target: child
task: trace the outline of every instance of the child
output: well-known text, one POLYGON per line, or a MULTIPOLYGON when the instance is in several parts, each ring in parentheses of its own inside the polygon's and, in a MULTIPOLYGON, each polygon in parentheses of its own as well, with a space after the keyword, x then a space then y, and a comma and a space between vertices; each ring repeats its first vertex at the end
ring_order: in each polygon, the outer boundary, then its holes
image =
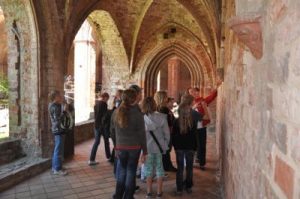
POLYGON ((134 193, 136 188, 136 172, 141 151, 143 151, 142 160, 146 159, 147 152, 147 148, 145 131, 145 127, 143 115, 137 105, 138 100, 137 96, 137 92, 131 89, 127 89, 129 90, 125 90, 122 96, 122 102, 118 109, 113 113, 111 121, 112 121, 110 128, 111 130, 111 138, 116 141, 115 148, 118 159, 117 162, 117 172, 116 176, 117 180, 115 193, 113 197, 114 199, 129 198, 133 198, 134 193))
POLYGON ((67 106, 62 106, 63 99, 59 91, 55 90, 51 92, 49 96, 51 101, 48 108, 49 113, 51 122, 51 130, 54 136, 54 140, 55 144, 54 149, 52 160, 52 170, 54 175, 65 175, 68 173, 65 171, 63 171, 62 166, 62 153, 64 146, 64 135, 65 133, 63 129, 61 128, 62 124, 61 125, 63 114, 66 110, 67 106))
POLYGON ((182 97, 182 101, 179 107, 179 118, 175 120, 172 133, 172 137, 173 145, 176 151, 177 171, 176 177, 177 193, 178 195, 182 195, 183 190, 185 184, 185 188, 187 193, 191 193, 193 184, 193 165, 194 153, 197 148, 196 133, 197 127, 197 123, 202 119, 200 114, 192 109, 193 100, 194 98, 190 95, 185 95, 182 97), (186 177, 185 181, 183 180, 184 164, 184 159, 186 162, 186 177))
POLYGON ((156 176, 158 185, 157 188, 157 198, 162 198, 162 188, 164 173, 163 165, 162 160, 162 155, 168 150, 168 146, 170 141, 170 133, 168 124, 167 119, 167 115, 155 111, 157 108, 154 100, 152 97, 148 97, 143 100, 141 107, 142 111, 145 115, 144 116, 146 132, 147 143, 148 155, 144 165, 145 175, 147 178, 147 198, 153 197, 152 190, 152 184, 153 170, 156 169, 156 176))

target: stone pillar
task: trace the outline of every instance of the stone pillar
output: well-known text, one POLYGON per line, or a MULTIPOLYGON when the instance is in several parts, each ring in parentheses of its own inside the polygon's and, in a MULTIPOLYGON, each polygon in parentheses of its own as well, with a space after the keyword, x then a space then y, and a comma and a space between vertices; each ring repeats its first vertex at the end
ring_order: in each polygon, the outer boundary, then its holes
POLYGON ((180 81, 180 64, 181 64, 179 59, 175 57, 168 60, 168 95, 172 97, 177 98, 179 85, 180 81))

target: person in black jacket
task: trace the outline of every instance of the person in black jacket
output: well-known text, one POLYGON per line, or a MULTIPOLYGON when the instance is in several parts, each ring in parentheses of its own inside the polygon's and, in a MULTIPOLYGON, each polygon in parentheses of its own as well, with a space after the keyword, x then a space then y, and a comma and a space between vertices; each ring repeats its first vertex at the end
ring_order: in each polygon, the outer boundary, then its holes
POLYGON ((65 132, 62 128, 62 121, 64 113, 66 110, 67 106, 63 106, 63 98, 60 93, 59 91, 55 90, 49 94, 50 101, 48 109, 50 117, 51 123, 51 130, 54 136, 54 148, 52 160, 52 170, 54 175, 65 175, 68 173, 65 171, 63 171, 62 166, 62 153, 64 145, 64 136, 65 132))
POLYGON ((176 151, 177 171, 176 178, 177 194, 180 195, 182 194, 184 188, 186 189, 187 193, 191 193, 193 184, 193 170, 194 154, 197 148, 196 132, 197 128, 197 124, 202 120, 202 116, 198 113, 192 109, 193 97, 190 95, 184 95, 178 111, 179 113, 179 118, 175 120, 173 127, 171 136, 172 136, 173 145, 176 151), (184 159, 186 162, 186 177, 185 181, 183 180, 184 164, 184 159))
POLYGON ((95 139, 91 152, 90 156, 90 160, 88 162, 89 166, 99 164, 95 160, 96 155, 98 147, 100 143, 101 134, 102 135, 104 139, 105 147, 106 158, 110 160, 111 155, 109 141, 109 126, 106 125, 110 123, 111 122, 107 122, 111 119, 107 119, 109 112, 107 106, 107 102, 109 99, 109 95, 108 93, 104 93, 100 95, 100 100, 96 101, 96 103, 94 107, 95 119, 95 127, 94 131, 95 133, 95 139))

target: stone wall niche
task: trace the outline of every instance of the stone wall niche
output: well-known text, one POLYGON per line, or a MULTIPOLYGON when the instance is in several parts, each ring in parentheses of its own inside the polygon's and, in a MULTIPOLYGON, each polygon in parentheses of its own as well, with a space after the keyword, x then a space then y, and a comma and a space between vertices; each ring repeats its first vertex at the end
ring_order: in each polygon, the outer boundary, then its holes
POLYGON ((239 40, 240 41, 246 45, 250 50, 253 55, 256 59, 260 59, 263 55, 262 36, 261 25, 260 23, 261 15, 257 13, 251 13, 247 14, 233 17, 228 21, 228 25, 233 31, 239 40))

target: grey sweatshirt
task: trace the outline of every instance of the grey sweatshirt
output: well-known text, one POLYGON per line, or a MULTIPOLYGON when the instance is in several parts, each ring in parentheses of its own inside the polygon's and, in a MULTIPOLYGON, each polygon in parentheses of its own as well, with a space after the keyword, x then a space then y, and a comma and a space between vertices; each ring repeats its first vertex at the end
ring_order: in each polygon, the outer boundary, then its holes
POLYGON ((153 114, 145 115, 144 116, 146 131, 148 153, 160 153, 159 147, 158 147, 151 134, 150 135, 150 131, 153 131, 154 134, 164 152, 164 153, 168 150, 168 146, 170 139, 170 130, 168 125, 167 116, 167 115, 161 113, 155 112, 153 114))
POLYGON ((116 147, 115 145, 116 150, 125 149, 129 149, 127 150, 134 149, 142 149, 144 154, 147 154, 147 146, 146 142, 145 125, 143 115, 140 110, 138 106, 134 106, 130 107, 128 114, 128 126, 125 128, 120 128, 118 124, 115 121, 116 110, 114 112, 111 119, 111 125, 110 127, 111 137, 116 143, 116 147))

